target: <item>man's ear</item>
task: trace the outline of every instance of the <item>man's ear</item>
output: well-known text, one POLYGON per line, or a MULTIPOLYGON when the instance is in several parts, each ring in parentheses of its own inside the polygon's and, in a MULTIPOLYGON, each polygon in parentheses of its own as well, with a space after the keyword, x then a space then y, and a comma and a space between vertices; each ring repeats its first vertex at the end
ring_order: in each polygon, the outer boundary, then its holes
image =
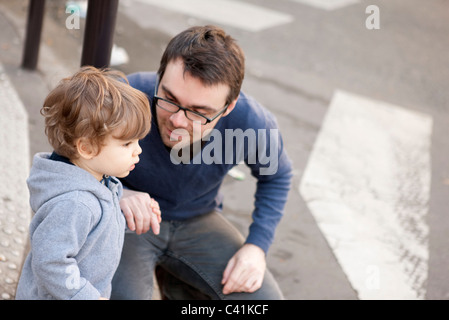
POLYGON ((93 158, 95 154, 94 153, 94 149, 91 143, 88 139, 84 138, 79 138, 76 142, 76 146, 79 156, 84 159, 89 160, 93 158))
POLYGON ((235 107, 238 100, 238 97, 230 103, 227 108, 223 115, 223 117, 227 116, 235 107))

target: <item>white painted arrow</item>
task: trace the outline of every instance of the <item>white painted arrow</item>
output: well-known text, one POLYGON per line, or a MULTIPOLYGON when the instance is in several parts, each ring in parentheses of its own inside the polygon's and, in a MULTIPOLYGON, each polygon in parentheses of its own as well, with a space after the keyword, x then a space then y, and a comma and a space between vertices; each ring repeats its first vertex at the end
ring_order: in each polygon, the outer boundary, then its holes
POLYGON ((334 96, 301 181, 299 189, 346 275, 361 299, 424 299, 428 265, 428 226, 426 222, 430 192, 431 167, 430 152, 432 125, 432 118, 428 115, 407 110, 401 107, 365 98, 338 90, 334 96))

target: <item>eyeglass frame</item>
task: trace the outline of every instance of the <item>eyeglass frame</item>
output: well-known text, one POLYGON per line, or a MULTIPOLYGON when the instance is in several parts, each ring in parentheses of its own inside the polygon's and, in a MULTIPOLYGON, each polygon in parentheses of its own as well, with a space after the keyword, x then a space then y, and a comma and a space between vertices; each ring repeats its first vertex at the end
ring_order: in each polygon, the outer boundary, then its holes
POLYGON ((164 110, 173 114, 177 113, 181 110, 183 110, 186 118, 191 121, 193 122, 196 120, 192 120, 188 117, 187 112, 189 112, 199 116, 207 121, 204 124, 200 122, 201 125, 207 125, 207 124, 212 122, 226 111, 229 105, 229 103, 227 103, 223 109, 217 114, 214 117, 210 118, 203 115, 197 112, 181 106, 173 102, 161 97, 157 96, 158 86, 159 88, 159 77, 156 82, 153 99, 153 104, 158 107, 164 110), (158 105, 157 100, 161 100, 166 102, 178 108, 178 110, 173 112, 166 109, 158 105))

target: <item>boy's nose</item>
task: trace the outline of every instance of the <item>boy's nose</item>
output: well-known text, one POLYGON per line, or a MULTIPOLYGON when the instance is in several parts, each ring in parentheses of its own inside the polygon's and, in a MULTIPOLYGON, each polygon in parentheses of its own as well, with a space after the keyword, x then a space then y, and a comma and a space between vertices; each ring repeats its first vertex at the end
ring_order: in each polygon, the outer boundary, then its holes
POLYGON ((137 143, 137 147, 134 153, 136 156, 141 154, 142 152, 142 148, 141 148, 139 143, 137 143))

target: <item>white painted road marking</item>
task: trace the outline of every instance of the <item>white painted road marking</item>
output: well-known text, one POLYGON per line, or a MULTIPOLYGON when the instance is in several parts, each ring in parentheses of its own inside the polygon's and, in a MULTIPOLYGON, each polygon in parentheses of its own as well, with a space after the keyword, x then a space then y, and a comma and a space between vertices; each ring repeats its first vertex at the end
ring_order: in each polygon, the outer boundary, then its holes
POLYGON ((315 7, 321 9, 327 10, 329 11, 339 9, 346 6, 354 4, 360 3, 360 0, 291 0, 293 1, 301 3, 315 7))
POLYGON ((336 91, 304 173, 299 189, 346 275, 361 299, 424 299, 428 267, 428 227, 426 220, 430 195, 431 165, 430 150, 433 119, 428 115, 410 111, 394 105, 372 100, 341 91, 336 91))
POLYGON ((191 0, 187 1, 183 0, 171 0, 167 1, 155 0, 137 0, 143 3, 178 12, 191 16, 242 29, 249 31, 255 32, 276 26, 288 23, 293 21, 293 17, 287 14, 258 6, 238 1, 228 0, 191 0))

